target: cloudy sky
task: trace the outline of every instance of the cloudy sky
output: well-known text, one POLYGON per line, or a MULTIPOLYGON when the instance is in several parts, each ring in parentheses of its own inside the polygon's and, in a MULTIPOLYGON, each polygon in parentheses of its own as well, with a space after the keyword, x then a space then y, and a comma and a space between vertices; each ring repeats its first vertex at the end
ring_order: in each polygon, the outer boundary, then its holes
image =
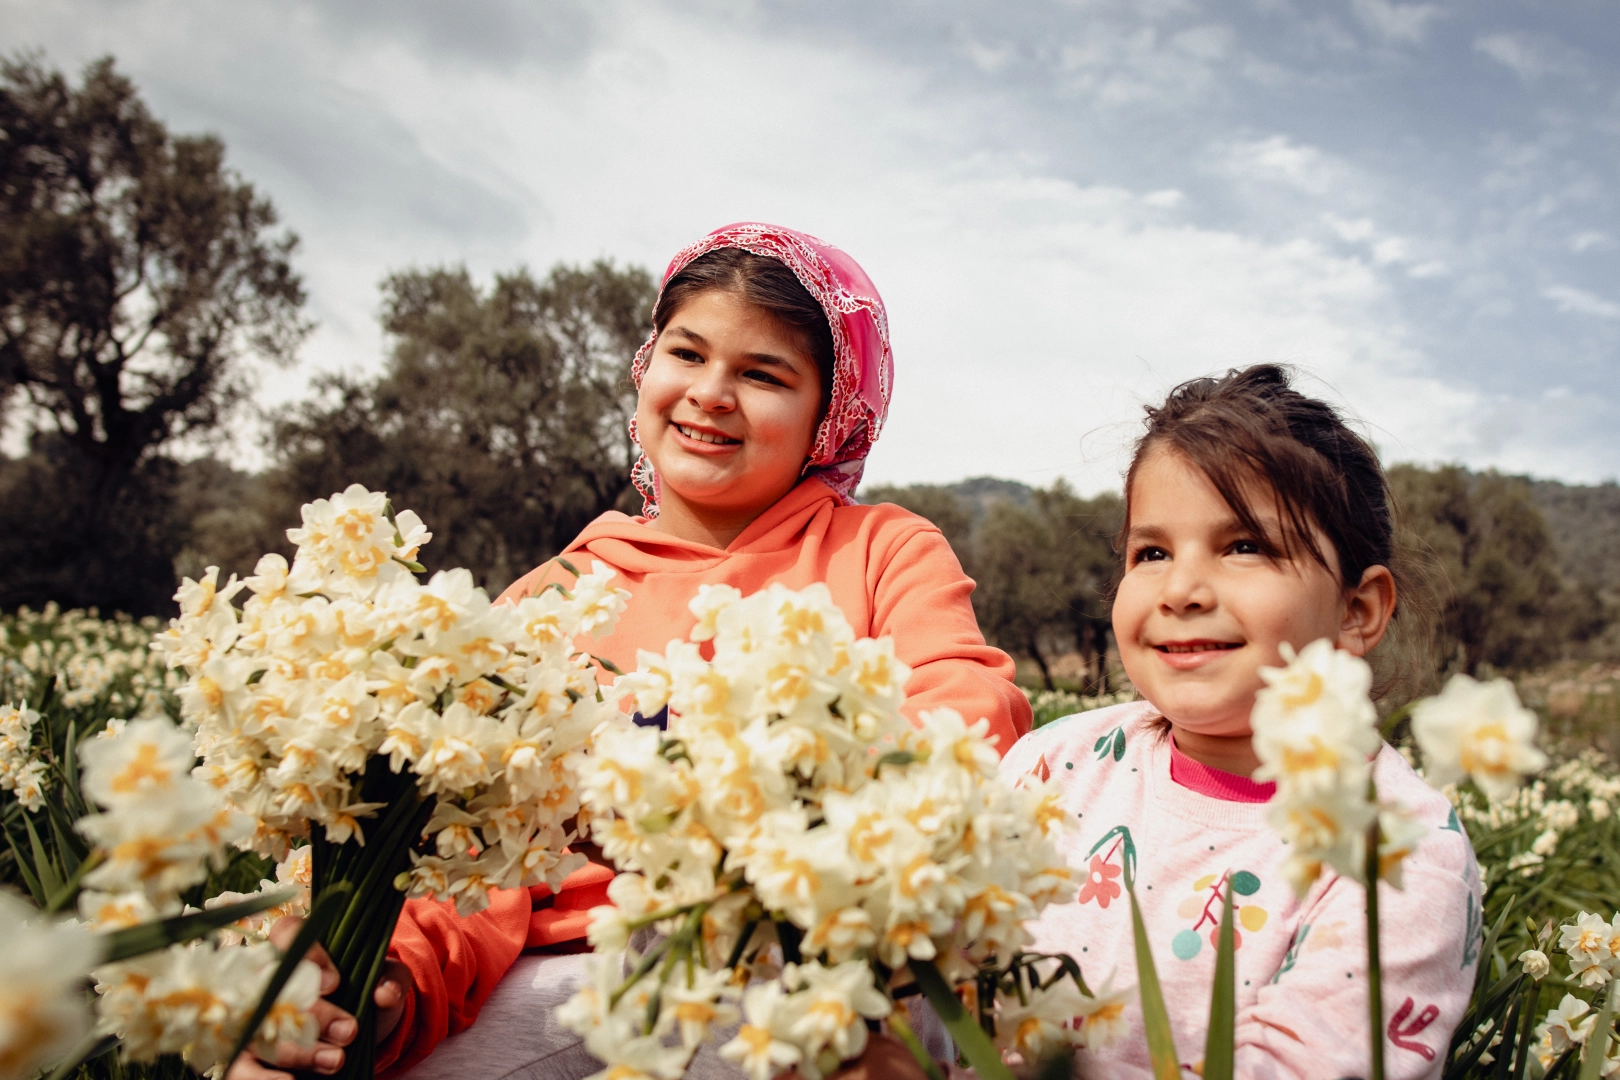
POLYGON ((947 481, 987 473, 1043 484, 1064 475, 1088 491, 1113 486, 1143 405, 1186 377, 1259 360, 1291 361, 1365 423, 1390 460, 1452 461, 1589 483, 1620 474, 1620 14, 1613 0, 820 0, 493 0, 361 2, 293 0, 0 0, 0 46, 36 49, 65 69, 110 52, 174 130, 220 133, 234 167, 269 194, 303 242, 299 263, 319 325, 298 371, 264 386, 267 402, 296 396, 312 370, 377 368, 386 346, 376 329, 377 283, 389 269, 463 261, 476 273, 606 257, 660 269, 676 249, 719 223, 757 218, 797 226, 842 246, 864 263, 888 302, 898 364, 896 404, 867 476, 879 481, 947 481))

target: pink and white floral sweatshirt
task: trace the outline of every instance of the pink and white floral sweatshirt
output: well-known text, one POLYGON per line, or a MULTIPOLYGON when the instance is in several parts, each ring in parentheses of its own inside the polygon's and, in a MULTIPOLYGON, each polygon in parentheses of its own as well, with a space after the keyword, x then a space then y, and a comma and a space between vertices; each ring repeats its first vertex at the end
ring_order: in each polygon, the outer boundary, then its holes
MULTIPOLYGON (((1237 1009, 1236 1073, 1246 1080, 1327 1080, 1368 1075, 1368 1009, 1364 888, 1329 872, 1297 901, 1281 869, 1286 849, 1264 820, 1269 786, 1206 768, 1180 754, 1149 703, 1141 702, 1083 713, 1052 723, 1019 739, 1001 763, 1008 779, 1032 773, 1058 782, 1075 825, 1063 848, 1082 885, 1074 903, 1050 906, 1034 924, 1036 950, 1073 954, 1091 988, 1135 986, 1137 978, 1125 871, 1131 866, 1184 1075, 1201 1072, 1224 882, 1229 877, 1234 893, 1237 1009)), ((1404 890, 1380 885, 1386 1076, 1391 1080, 1439 1077, 1452 1033, 1468 1004, 1481 943, 1481 885, 1473 852, 1446 799, 1425 784, 1387 744, 1375 759, 1374 774, 1381 799, 1400 802, 1431 830, 1404 864, 1404 890)), ((1138 1000, 1132 992, 1124 1015, 1125 1035, 1107 1049, 1077 1053, 1076 1076, 1088 1078, 1151 1077, 1138 1000)))

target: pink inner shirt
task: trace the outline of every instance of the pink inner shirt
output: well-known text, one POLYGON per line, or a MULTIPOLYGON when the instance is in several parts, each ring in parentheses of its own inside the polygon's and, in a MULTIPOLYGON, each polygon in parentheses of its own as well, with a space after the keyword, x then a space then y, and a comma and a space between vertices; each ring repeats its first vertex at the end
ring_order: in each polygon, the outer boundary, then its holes
POLYGON ((1172 735, 1170 742, 1170 777, 1176 784, 1200 794, 1219 800, 1242 803, 1266 803, 1272 798, 1276 786, 1274 782, 1257 782, 1244 776, 1212 768, 1192 759, 1179 750, 1172 735))

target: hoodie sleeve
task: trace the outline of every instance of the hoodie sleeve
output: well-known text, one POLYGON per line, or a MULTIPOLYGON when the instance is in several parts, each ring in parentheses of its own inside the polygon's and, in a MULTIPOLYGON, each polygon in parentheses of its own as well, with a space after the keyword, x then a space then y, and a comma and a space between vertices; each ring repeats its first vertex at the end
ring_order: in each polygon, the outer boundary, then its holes
POLYGON ((428 1056, 442 1040, 472 1025, 487 998, 521 953, 530 932, 532 901, 529 889, 492 890, 489 909, 464 918, 457 916, 453 903, 416 899, 407 901, 395 929, 390 949, 409 969, 415 986, 406 997, 404 1014, 398 1027, 377 1049, 376 1073, 394 1077, 428 1056))
POLYGON ((984 643, 970 599, 975 584, 963 571, 945 536, 930 526, 913 530, 901 539, 878 568, 873 588, 872 636, 893 636, 896 656, 912 668, 903 712, 913 720, 923 710, 948 706, 958 711, 969 724, 986 717, 999 752, 1004 755, 1031 726, 1030 702, 1014 682, 1015 664, 1009 655, 984 643))

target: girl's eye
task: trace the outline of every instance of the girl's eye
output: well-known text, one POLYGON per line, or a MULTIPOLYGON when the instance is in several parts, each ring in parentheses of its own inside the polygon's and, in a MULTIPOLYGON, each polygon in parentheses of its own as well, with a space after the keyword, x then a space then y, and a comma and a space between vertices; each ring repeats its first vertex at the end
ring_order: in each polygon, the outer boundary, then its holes
POLYGON ((1234 541, 1229 550, 1232 554, 1241 555, 1261 555, 1265 553, 1262 546, 1258 541, 1247 539, 1234 541))
POLYGON ((756 369, 748 372, 745 377, 753 381, 764 383, 768 385, 781 386, 786 385, 780 380, 766 371, 756 369))
POLYGON ((689 349, 681 348, 676 348, 670 349, 670 355, 685 362, 702 362, 703 358, 701 355, 689 349))
POLYGON ((1169 554, 1162 548, 1154 546, 1147 546, 1137 550, 1133 555, 1132 563, 1163 561, 1169 559, 1169 554))

